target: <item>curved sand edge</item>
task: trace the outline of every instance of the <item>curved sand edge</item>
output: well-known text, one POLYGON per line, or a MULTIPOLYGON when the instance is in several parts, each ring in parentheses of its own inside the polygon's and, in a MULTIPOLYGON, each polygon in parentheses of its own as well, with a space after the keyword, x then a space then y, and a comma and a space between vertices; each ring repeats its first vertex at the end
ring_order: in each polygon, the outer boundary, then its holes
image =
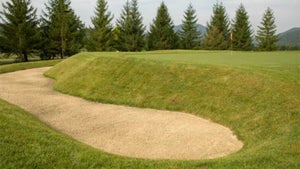
POLYGON ((130 107, 96 103, 84 100, 83 99, 59 93, 52 90, 54 81, 43 76, 43 73, 49 69, 49 67, 14 72, 0 75, 0 97, 30 112, 46 123, 58 130, 82 142, 110 153, 131 157, 155 159, 209 159, 226 156, 241 149, 243 145, 233 134, 231 130, 223 126, 198 117, 193 115, 178 112, 164 111, 149 109, 134 108, 130 107))

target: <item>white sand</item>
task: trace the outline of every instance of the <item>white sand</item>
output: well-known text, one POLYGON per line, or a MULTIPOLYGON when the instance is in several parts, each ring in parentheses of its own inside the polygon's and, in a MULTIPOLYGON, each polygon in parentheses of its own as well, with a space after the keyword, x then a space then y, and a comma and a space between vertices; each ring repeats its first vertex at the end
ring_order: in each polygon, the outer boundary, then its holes
POLYGON ((210 159, 225 156, 238 151, 242 148, 243 144, 233 134, 231 130, 223 126, 190 114, 175 112, 136 108, 106 104, 95 103, 71 96, 62 94, 52 90, 54 81, 43 76, 43 73, 50 68, 39 68, 9 73, 0 75, 0 97, 30 112, 46 123, 58 130, 82 142, 107 152, 130 157, 157 159, 210 159))

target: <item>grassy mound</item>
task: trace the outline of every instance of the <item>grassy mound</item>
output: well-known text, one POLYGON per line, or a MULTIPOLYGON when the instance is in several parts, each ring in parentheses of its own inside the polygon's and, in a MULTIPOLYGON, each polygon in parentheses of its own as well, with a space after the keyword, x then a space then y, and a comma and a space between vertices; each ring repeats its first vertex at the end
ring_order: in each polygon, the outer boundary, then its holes
MULTIPOLYGON (((193 113, 213 120, 231 127, 245 143, 245 147, 239 152, 230 156, 220 159, 199 161, 176 161, 131 159, 107 154, 80 143, 50 128, 28 113, 0 99, 0 168, 140 168, 196 168, 268 168, 300 168, 300 162, 298 156, 300 152, 299 132, 300 124, 299 103, 300 99, 299 54, 294 52, 282 53, 245 53, 215 52, 165 51, 163 52, 131 53, 82 53, 55 66, 47 75, 57 78, 56 88, 67 93, 103 102, 134 105, 141 107, 152 107, 162 109, 173 109, 193 113)), ((21 69, 35 67, 26 63, 21 67, 15 64, 5 66, 5 72, 21 69)), ((4 68, 0 65, 0 71, 4 68)))
POLYGON ((55 89, 65 93, 82 97, 90 100, 108 103, 129 105, 133 106, 182 111, 195 114, 225 125, 233 129, 245 145, 242 151, 232 157, 236 160, 242 161, 247 166, 262 168, 295 167, 300 163, 297 157, 299 153, 299 131, 300 125, 299 114, 300 110, 299 79, 299 63, 295 62, 300 56, 296 53, 248 53, 236 52, 232 54, 225 52, 208 53, 214 56, 210 63, 206 52, 201 53, 178 51, 168 52, 124 53, 83 53, 76 56, 59 64, 49 71, 47 75, 56 79, 55 89), (232 63, 220 64, 222 62, 216 62, 216 57, 222 60, 232 59, 232 63), (250 65, 247 61, 245 55, 249 55, 250 65), (263 56, 254 58, 259 55, 263 56))

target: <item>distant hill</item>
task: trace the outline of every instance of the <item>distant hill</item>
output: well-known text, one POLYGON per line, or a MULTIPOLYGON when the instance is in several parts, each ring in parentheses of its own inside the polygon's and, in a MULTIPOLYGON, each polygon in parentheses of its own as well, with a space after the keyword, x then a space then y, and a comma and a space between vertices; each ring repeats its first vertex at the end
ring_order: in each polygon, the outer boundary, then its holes
MULTIPOLYGON (((204 35, 206 35, 206 27, 200 24, 197 24, 197 30, 201 32, 203 38, 204 35)), ((180 30, 181 30, 182 26, 182 25, 183 24, 174 26, 174 31, 177 32, 180 30)))
POLYGON ((280 39, 277 44, 279 46, 297 47, 300 47, 300 27, 296 28, 293 28, 285 32, 279 34, 280 39))

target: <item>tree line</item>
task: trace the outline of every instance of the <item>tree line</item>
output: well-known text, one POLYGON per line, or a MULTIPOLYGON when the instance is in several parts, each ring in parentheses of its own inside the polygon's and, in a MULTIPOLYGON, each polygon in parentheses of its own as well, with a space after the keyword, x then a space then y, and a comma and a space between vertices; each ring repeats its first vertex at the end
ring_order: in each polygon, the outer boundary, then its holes
POLYGON ((127 0, 123 7, 121 14, 117 20, 115 26, 112 24, 113 18, 112 14, 108 10, 108 5, 106 0, 97 0, 94 16, 91 19, 93 25, 87 29, 71 7, 71 0, 50 0, 44 5, 46 6, 40 18, 37 17, 36 10, 31 4, 31 0, 11 0, 5 3, 2 3, 3 9, 0 14, 0 53, 15 54, 19 56, 24 61, 28 61, 28 55, 33 53, 38 55, 43 59, 50 59, 58 56, 62 58, 73 55, 84 49, 88 51, 132 51, 155 50, 178 49, 234 50, 240 50, 247 51, 252 50, 271 51, 277 49, 276 43, 279 39, 276 33, 275 17, 271 8, 267 8, 264 14, 256 35, 254 34, 249 21, 249 16, 242 3, 236 11, 235 17, 231 22, 223 4, 218 2, 213 7, 213 13, 207 25, 207 35, 197 30, 197 18, 196 11, 190 3, 184 13, 184 18, 182 21, 182 28, 177 32, 174 31, 174 24, 166 6, 164 2, 159 6, 155 17, 152 22, 148 32, 143 22, 143 18, 138 6, 138 0, 127 0), (252 43, 256 40, 257 44, 252 43))

